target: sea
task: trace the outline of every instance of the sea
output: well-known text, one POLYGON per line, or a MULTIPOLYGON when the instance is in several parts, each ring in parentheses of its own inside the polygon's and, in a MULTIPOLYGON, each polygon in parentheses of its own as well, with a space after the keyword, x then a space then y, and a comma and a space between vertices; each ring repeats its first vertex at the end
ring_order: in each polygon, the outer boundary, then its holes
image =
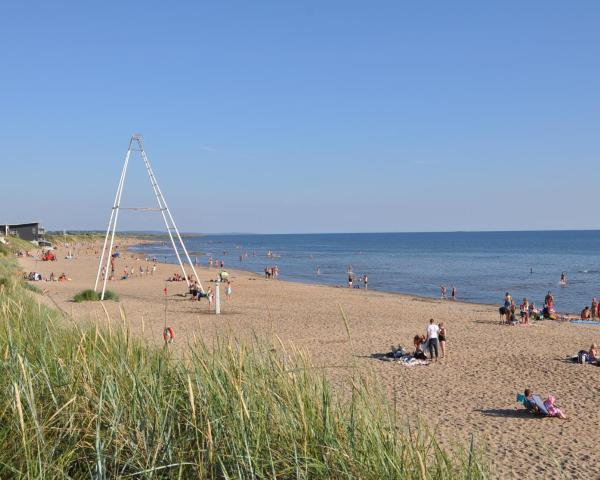
MULTIPOLYGON (((505 292, 510 292, 518 304, 524 297, 542 307, 545 294, 551 290, 558 311, 576 313, 590 303, 593 296, 600 297, 600 231, 509 231, 501 232, 301 234, 240 234, 184 236, 184 241, 193 261, 207 266, 209 258, 224 262, 225 268, 245 270, 264 276, 264 268, 277 266, 280 279, 347 287, 349 267, 353 271, 354 285, 363 288, 360 278, 367 274, 369 290, 403 293, 434 298, 440 298, 440 286, 445 285, 450 293, 452 286, 456 288, 458 300, 501 305, 505 292), (560 278, 564 271, 567 285, 561 285, 560 278)), ((161 239, 156 242, 135 248, 162 261, 177 263, 169 239, 161 239)))

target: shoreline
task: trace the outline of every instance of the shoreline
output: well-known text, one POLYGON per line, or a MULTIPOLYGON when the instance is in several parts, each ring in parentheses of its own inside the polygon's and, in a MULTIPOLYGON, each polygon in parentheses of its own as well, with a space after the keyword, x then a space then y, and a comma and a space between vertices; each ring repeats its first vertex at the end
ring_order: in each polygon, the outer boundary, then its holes
MULTIPOLYGON (((463 304, 484 307, 494 307, 498 309, 502 306, 501 302, 495 303, 489 303, 467 300, 453 300, 450 298, 442 299, 436 296, 429 296, 400 291, 380 290, 376 288, 370 288, 366 290, 363 288, 355 288, 351 289, 342 284, 338 285, 308 281, 303 281, 295 279, 283 279, 275 280, 294 284, 309 285, 339 289, 358 290, 363 293, 368 292, 374 292, 383 294, 396 295, 406 298, 410 298, 421 301, 442 303, 446 302, 463 304)), ((565 312, 555 311, 559 317, 556 321, 578 320, 580 315, 576 312, 565 312), (567 319, 563 317, 575 317, 567 319)), ((155 241, 149 240, 150 241, 128 246, 126 251, 140 254, 144 257, 148 256, 147 252, 141 250, 133 251, 128 249, 133 248, 139 248, 145 245, 158 245, 155 241)), ((225 267, 224 270, 239 274, 244 273, 250 273, 258 276, 264 279, 264 273, 248 269, 238 268, 229 268, 225 267)), ((214 270, 217 271, 221 269, 214 267, 212 269, 199 263, 193 266, 208 271, 214 270)), ((161 261, 157 255, 157 263, 164 265, 173 265, 178 266, 178 263, 161 261)), ((206 256, 205 252, 195 256, 206 256)), ((188 263, 184 262, 184 268, 188 263)), ((135 238, 129 240, 135 240, 135 238)))

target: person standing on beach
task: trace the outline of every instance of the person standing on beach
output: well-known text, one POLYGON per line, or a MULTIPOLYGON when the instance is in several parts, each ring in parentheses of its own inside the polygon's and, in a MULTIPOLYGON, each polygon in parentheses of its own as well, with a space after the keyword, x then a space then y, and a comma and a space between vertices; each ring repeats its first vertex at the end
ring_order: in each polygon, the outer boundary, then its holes
POLYGON ((439 325, 439 331, 438 336, 441 352, 441 357, 445 359, 446 353, 446 347, 447 331, 445 327, 443 322, 442 321, 439 325))
POLYGON ((232 299, 231 298, 232 291, 231 282, 228 280, 227 282, 225 292, 227 301, 228 300, 232 299))
POLYGON ((597 297, 593 297, 591 304, 591 313, 592 319, 596 319, 598 316, 598 302, 596 298, 597 297))
POLYGON ((455 286, 452 286, 451 291, 451 297, 453 301, 456 301, 456 290, 455 286))
POLYGON ((439 297, 443 300, 446 299, 446 295, 447 289, 445 285, 441 285, 440 287, 440 291, 441 297, 439 297))
POLYGON ((427 341, 430 358, 433 361, 437 361, 438 357, 438 339, 439 335, 440 327, 434 323, 434 319, 430 319, 429 327, 428 325, 427 330, 427 341))
POLYGON ((214 298, 213 290, 210 286, 207 290, 206 294, 209 306, 209 311, 212 310, 212 306, 214 298))
POLYGON ((368 290, 368 276, 366 273, 363 278, 364 284, 365 291, 366 290, 368 290))

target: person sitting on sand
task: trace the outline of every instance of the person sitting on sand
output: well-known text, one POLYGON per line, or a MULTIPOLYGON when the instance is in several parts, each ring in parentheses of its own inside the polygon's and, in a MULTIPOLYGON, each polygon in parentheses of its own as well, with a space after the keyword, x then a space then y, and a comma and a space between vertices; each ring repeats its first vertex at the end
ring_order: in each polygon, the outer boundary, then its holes
POLYGON ((534 320, 538 320, 539 318, 539 309, 534 305, 536 304, 532 302, 529 306, 529 318, 534 320))
POLYGON ((508 320, 508 324, 513 325, 515 325, 520 322, 518 322, 516 316, 516 306, 514 302, 510 305, 510 306, 508 310, 508 316, 507 314, 508 320))
POLYGON ((549 312, 552 312, 554 308, 554 300, 553 296, 549 290, 547 294, 545 297, 545 308, 547 308, 549 312))
POLYGON ((540 411, 533 398, 533 392, 529 389, 525 389, 524 392, 524 398, 522 402, 526 409, 531 412, 536 414, 540 414, 540 411))
POLYGON ((581 320, 589 320, 591 317, 591 311, 589 306, 586 306, 581 312, 580 316, 581 320))
POLYGON ((590 347, 588 354, 588 361, 591 362, 596 362, 599 360, 598 357, 598 352, 597 348, 595 344, 592 344, 590 347))
POLYGON ((423 345, 425 342, 425 336, 416 334, 413 340, 413 344, 415 348, 415 350, 414 355, 413 353, 414 358, 424 360, 427 359, 423 350, 423 345))
POLYGON ((561 409, 555 406, 555 398, 553 395, 549 395, 549 397, 544 401, 544 405, 548 413, 548 417, 556 417, 562 419, 567 419, 566 415, 563 413, 561 409))

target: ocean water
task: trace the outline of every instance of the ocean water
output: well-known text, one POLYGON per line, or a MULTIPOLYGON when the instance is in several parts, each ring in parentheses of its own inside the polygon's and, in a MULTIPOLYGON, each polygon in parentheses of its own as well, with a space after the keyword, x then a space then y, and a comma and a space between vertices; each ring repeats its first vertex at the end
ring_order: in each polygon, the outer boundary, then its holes
MULTIPOLYGON (((188 237, 184 239, 191 256, 206 266, 209 257, 224 261, 226 267, 263 273, 265 266, 279 266, 280 278, 304 282, 347 286, 347 266, 352 265, 355 281, 364 274, 368 275, 369 289, 413 294, 439 298, 441 285, 455 286, 459 300, 495 304, 500 304, 506 291, 510 292, 518 303, 525 297, 541 306, 548 289, 554 294, 557 310, 564 312, 578 312, 586 305, 590 305, 592 296, 600 297, 600 231, 554 231, 550 232, 489 232, 324 234, 258 235, 215 235, 188 237), (568 281, 566 287, 559 284, 561 272, 566 272, 568 281), (266 257, 269 250, 276 254, 275 258, 266 257)), ((162 261, 176 262, 169 240, 139 248, 162 261)))

